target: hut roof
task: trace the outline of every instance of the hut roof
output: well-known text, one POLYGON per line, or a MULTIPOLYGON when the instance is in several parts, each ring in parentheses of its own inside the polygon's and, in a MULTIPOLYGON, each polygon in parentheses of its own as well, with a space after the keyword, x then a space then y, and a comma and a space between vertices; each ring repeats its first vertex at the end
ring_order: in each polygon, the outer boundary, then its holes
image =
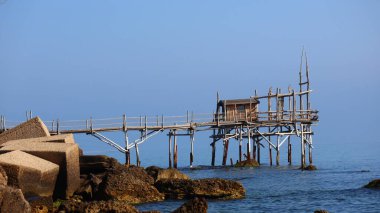
POLYGON ((238 99, 222 100, 222 101, 225 105, 238 104, 249 104, 251 103, 256 104, 260 102, 256 100, 257 99, 251 98, 249 99, 238 99))

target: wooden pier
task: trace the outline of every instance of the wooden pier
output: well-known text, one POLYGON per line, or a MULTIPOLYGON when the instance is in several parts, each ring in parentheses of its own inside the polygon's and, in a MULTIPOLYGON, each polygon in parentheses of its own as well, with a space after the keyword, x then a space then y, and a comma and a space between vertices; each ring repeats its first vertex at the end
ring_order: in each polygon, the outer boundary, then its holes
MULTIPOLYGON (((311 127, 318 123, 318 111, 311 108, 310 97, 311 93, 309 75, 309 69, 306 57, 305 70, 305 76, 303 76, 303 55, 302 53, 297 92, 290 86, 285 93, 280 88, 274 89, 270 88, 265 95, 259 95, 256 89, 253 96, 246 99, 221 100, 218 93, 216 101, 216 111, 212 113, 195 114, 191 111, 181 116, 150 116, 129 117, 125 114, 119 117, 102 119, 93 119, 66 121, 57 120, 49 121, 44 121, 52 134, 62 134, 71 133, 76 134, 83 133, 94 136, 101 141, 110 145, 126 155, 126 164, 131 164, 130 153, 133 148, 136 154, 136 166, 140 165, 140 158, 139 145, 147 141, 154 136, 163 132, 167 132, 168 140, 168 166, 177 168, 178 151, 177 146, 177 137, 182 136, 189 137, 190 145, 189 165, 193 167, 194 157, 194 142, 196 133, 202 131, 208 131, 212 133, 210 138, 212 150, 211 157, 211 165, 216 166, 216 146, 218 142, 223 143, 222 165, 227 166, 229 145, 230 140, 238 140, 239 146, 238 161, 255 159, 261 165, 261 151, 267 146, 269 157, 269 164, 273 166, 272 156, 274 150, 276 165, 280 165, 281 146, 287 146, 287 158, 288 164, 292 164, 292 138, 297 138, 301 145, 300 156, 302 169, 307 165, 306 156, 308 155, 308 163, 312 165, 312 154, 313 144, 312 137, 314 133, 311 127), (110 131, 123 131, 125 136, 123 146, 100 134, 110 131), (140 132, 140 137, 130 142, 128 133, 134 131, 140 132)), ((4 116, 0 116, 0 133, 21 123, 8 121, 4 116)), ((31 118, 33 113, 27 112, 27 118, 31 118)), ((232 157, 229 161, 232 165, 232 157)))

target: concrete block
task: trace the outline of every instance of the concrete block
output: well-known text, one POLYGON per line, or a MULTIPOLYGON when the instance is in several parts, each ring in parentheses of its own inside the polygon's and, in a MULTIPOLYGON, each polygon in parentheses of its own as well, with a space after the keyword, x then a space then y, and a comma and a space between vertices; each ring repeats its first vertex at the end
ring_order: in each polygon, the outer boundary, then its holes
POLYGON ((0 164, 3 168, 7 174, 8 178, 8 185, 10 185, 21 189, 23 193, 26 197, 37 196, 52 196, 54 191, 57 177, 59 171, 59 167, 58 165, 48 161, 24 152, 17 150, 0 155, 0 164))
POLYGON ((64 143, 76 143, 72 134, 60 134, 58 135, 44 137, 32 138, 25 139, 11 140, 6 142, 2 144, 0 144, 0 146, 5 146, 13 144, 17 144, 35 142, 45 142, 64 143))
POLYGON ((49 130, 39 117, 35 117, 35 118, 29 120, 15 127, 0 134, 0 144, 1 144, 7 141, 20 139, 33 138, 50 136, 49 130))
POLYGON ((68 198, 79 188, 80 182, 79 154, 79 148, 77 144, 67 143, 50 143, 32 142, 27 143, 16 143, 5 146, 0 149, 0 153, 11 152, 9 151, 19 150, 30 154, 54 163, 59 165, 60 169, 57 179, 57 181, 54 193, 54 198, 68 198))

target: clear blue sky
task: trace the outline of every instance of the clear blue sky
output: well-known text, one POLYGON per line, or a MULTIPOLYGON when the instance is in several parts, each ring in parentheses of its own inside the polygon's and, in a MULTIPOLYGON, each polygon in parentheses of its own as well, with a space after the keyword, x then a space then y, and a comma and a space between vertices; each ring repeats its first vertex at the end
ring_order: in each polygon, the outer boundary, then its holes
MULTIPOLYGON (((309 57, 313 95, 313 107, 320 110, 320 125, 317 129, 316 146, 338 149, 344 142, 353 147, 362 147, 363 153, 373 150, 379 151, 378 139, 369 135, 376 132, 379 119, 380 68, 380 1, 133 1, 95 1, 1 0, 0 7, 0 113, 13 120, 25 119, 25 110, 31 110, 44 119, 84 119, 90 117, 112 117, 126 113, 130 115, 183 114, 188 110, 199 112, 212 112, 215 108, 216 91, 220 92, 222 98, 243 98, 251 96, 256 88, 261 95, 269 86, 286 88, 290 84, 296 87, 301 48, 305 46, 309 57), (355 134, 344 134, 343 130, 355 134)), ((96 142, 92 138, 79 139, 96 142)))

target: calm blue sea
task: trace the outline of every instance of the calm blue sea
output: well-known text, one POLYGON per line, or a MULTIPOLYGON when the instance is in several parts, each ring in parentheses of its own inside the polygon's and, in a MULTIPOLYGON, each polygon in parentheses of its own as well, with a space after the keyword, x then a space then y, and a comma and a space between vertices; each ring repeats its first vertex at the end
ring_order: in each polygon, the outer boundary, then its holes
MULTIPOLYGON (((183 172, 195 179, 202 178, 217 177, 240 181, 244 186, 246 190, 246 198, 240 200, 224 201, 208 200, 209 212, 312 212, 317 209, 325 209, 331 212, 380 212, 380 190, 372 190, 361 187, 372 179, 380 177, 380 167, 377 160, 366 159, 362 161, 355 161, 355 163, 346 163, 334 161, 329 161, 329 163, 321 163, 317 171, 299 171, 296 166, 281 166, 277 167, 263 166, 259 168, 222 168, 212 169, 208 167, 203 167, 198 170, 182 169, 183 172)), ((164 202, 148 204, 137 206, 141 210, 152 210, 156 209, 165 212, 169 212, 181 205, 185 201, 168 201, 164 202)))
MULTIPOLYGON (((339 140, 325 140, 321 137, 316 140, 313 156, 314 164, 318 167, 318 171, 304 171, 298 170, 300 158, 299 153, 300 148, 298 142, 294 142, 293 156, 294 166, 287 166, 286 147, 282 147, 281 160, 281 166, 269 166, 267 149, 262 150, 262 161, 263 165, 259 168, 246 168, 218 167, 213 169, 209 167, 211 149, 209 145, 209 138, 199 136, 195 146, 195 165, 208 165, 206 166, 197 166, 197 170, 190 170, 188 166, 189 158, 189 138, 179 138, 179 162, 180 170, 195 179, 216 177, 240 181, 246 189, 246 199, 225 201, 208 200, 209 212, 298 212, 312 212, 317 209, 325 209, 331 212, 380 212, 380 190, 363 189, 363 186, 373 179, 380 178, 380 148, 377 140, 355 140, 347 135, 339 140)), ((156 165, 167 168, 167 138, 163 136, 140 146, 142 166, 156 165)), ((144 204, 136 207, 140 210, 159 210, 163 212, 171 212, 186 201, 169 200, 164 202, 144 204)), ((102 145, 96 141, 90 142, 86 136, 81 145, 89 150, 86 154, 106 154, 117 158, 120 162, 124 162, 124 156, 116 152, 107 152, 103 153, 91 152, 91 150, 104 150, 109 149, 106 144, 102 147, 96 147, 102 145)), ((229 158, 237 159, 238 143, 230 142, 229 158)), ((217 163, 221 164, 221 144, 217 146, 217 163)), ((134 162, 134 155, 131 160, 134 162)))
MULTIPOLYGON (((313 172, 296 170, 298 168, 289 166, 273 167, 264 166, 259 168, 220 168, 216 169, 204 168, 197 170, 193 170, 183 169, 182 171, 195 179, 199 178, 218 177, 239 181, 243 184, 246 189, 246 198, 241 200, 223 201, 209 200, 209 212, 312 212, 317 209, 326 209, 330 212, 380 212, 380 191, 371 190, 362 188, 363 184, 367 183, 372 178, 379 177, 379 171, 347 169, 331 166, 313 172)), ((165 212, 169 212, 181 205, 185 201, 168 201, 164 202, 148 204, 138 206, 138 210, 152 210, 156 209, 165 212)))

